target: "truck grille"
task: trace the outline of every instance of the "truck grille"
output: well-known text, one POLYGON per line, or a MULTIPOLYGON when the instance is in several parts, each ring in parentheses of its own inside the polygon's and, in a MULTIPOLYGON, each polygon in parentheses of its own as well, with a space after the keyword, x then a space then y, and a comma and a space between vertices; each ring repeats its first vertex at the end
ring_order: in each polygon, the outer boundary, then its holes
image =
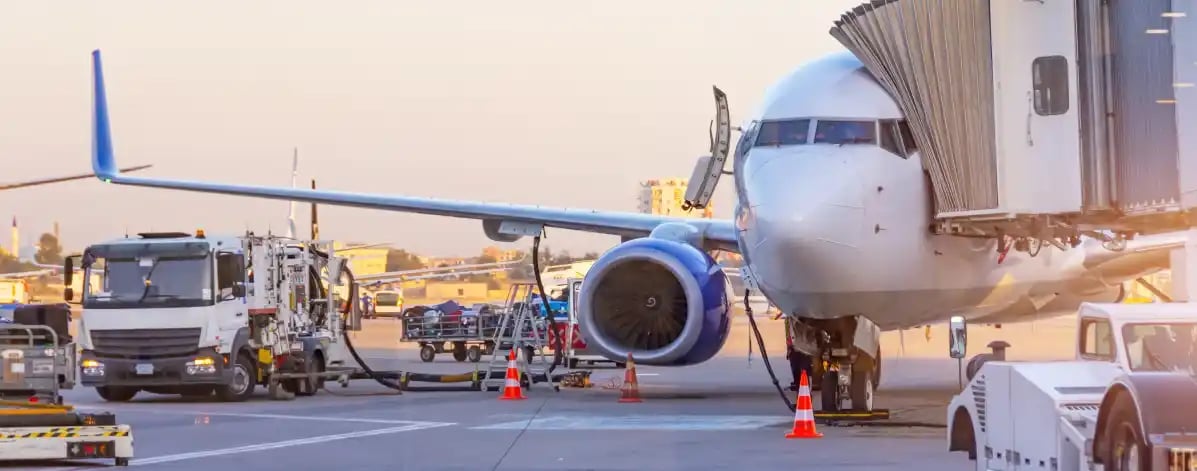
POLYGON ((201 328, 177 328, 170 329, 93 330, 90 333, 96 357, 138 359, 147 359, 188 356, 197 353, 201 332, 201 328))
POLYGON ((981 375, 975 379, 972 387, 980 432, 984 433, 986 430, 986 383, 984 375, 981 375))

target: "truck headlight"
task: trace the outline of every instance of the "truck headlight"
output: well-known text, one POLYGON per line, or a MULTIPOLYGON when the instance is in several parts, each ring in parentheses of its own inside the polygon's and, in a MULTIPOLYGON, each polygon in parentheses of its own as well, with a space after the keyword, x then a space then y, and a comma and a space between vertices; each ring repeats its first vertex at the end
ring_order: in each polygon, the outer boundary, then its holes
POLYGON ((186 363, 186 371, 188 375, 207 374, 212 374, 216 372, 215 361, 212 357, 199 357, 186 363))
POLYGON ((96 360, 88 359, 81 362, 82 373, 86 376, 103 376, 105 373, 104 364, 96 360))

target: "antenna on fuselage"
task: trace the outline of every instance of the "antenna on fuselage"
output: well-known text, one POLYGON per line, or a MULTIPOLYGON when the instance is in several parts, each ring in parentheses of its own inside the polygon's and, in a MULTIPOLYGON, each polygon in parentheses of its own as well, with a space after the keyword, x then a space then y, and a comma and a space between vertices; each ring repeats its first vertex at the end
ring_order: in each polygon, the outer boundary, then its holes
POLYGON ((730 149, 730 137, 731 131, 728 101, 725 93, 716 86, 713 86, 716 105, 716 117, 709 130, 710 148, 710 155, 700 157, 697 161, 691 177, 687 184, 685 199, 681 209, 688 211, 693 208, 704 209, 709 204, 719 180, 722 175, 728 172, 724 170, 726 159, 730 149))

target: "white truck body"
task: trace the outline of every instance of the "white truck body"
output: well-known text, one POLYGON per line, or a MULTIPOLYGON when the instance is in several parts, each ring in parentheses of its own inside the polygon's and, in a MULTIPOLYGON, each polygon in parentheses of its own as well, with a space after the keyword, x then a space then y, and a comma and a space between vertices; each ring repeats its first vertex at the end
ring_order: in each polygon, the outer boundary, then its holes
POLYGON ((95 387, 107 399, 125 400, 140 390, 169 394, 175 393, 204 395, 213 390, 229 399, 243 399, 274 370, 292 370, 295 364, 316 364, 319 369, 344 365, 350 356, 340 338, 342 329, 341 304, 331 273, 339 273, 344 261, 329 253, 318 257, 315 247, 271 236, 206 237, 201 233, 194 235, 179 233, 144 234, 93 245, 82 256, 84 287, 78 340, 81 347, 82 385, 95 387), (296 363, 283 363, 290 356, 296 363))
POLYGON ((1197 432, 1197 415, 1177 409, 1173 403, 1178 394, 1197 394, 1197 382, 1193 378, 1192 336, 1197 334, 1197 307, 1186 303, 1156 304, 1085 304, 1079 309, 1076 359, 1068 361, 1048 362, 985 361, 959 395, 955 396, 947 408, 949 450, 968 452, 979 470, 1078 470, 1117 469, 1107 464, 1125 455, 1144 466, 1153 463, 1149 469, 1170 469, 1171 455, 1185 460, 1197 446, 1197 434, 1183 435, 1184 427, 1197 432), (1184 356, 1149 353, 1160 344, 1142 334, 1155 329, 1163 326, 1173 337, 1173 345, 1186 345, 1184 356), (1144 437, 1138 449, 1119 448, 1116 441, 1121 425, 1138 430, 1138 437, 1144 437), (1118 402, 1127 400, 1135 407, 1134 419, 1123 423, 1112 413, 1118 402))

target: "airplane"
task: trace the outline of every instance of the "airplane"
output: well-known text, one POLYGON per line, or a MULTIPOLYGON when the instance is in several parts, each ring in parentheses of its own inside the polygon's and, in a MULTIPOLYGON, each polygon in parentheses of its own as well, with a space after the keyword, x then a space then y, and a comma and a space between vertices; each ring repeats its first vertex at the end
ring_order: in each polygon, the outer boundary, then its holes
MULTIPOLYGON (((93 51, 94 114, 92 166, 98 177, 114 184, 307 202, 480 220, 487 237, 506 243, 533 236, 535 247, 545 227, 621 236, 621 243, 603 253, 585 277, 579 297, 579 321, 589 349, 616 361, 631 353, 639 364, 677 366, 707 362, 728 339, 732 303, 739 301, 710 253, 721 249, 743 255, 745 279, 787 316, 796 351, 834 365, 822 372, 821 361, 814 361, 825 410, 836 410, 847 400, 853 410, 873 410, 873 390, 881 379, 880 332, 929 324, 959 315, 973 321, 1010 323, 1074 312, 1082 301, 1113 302, 1121 296, 1123 283, 1169 267, 1170 251, 1184 245, 1183 233, 1141 236, 1112 251, 1088 237, 1075 247, 1043 245, 1034 254, 1013 249, 997 255, 999 241, 932 234, 928 228, 934 217, 930 182, 913 139, 897 139, 906 125, 898 105, 856 57, 845 50, 810 61, 778 80, 746 121, 731 159, 736 198, 733 219, 690 219, 646 214, 533 206, 129 176, 116 170, 100 52, 93 51)), ((729 130, 721 118, 719 143, 711 149, 726 159, 729 130)))

